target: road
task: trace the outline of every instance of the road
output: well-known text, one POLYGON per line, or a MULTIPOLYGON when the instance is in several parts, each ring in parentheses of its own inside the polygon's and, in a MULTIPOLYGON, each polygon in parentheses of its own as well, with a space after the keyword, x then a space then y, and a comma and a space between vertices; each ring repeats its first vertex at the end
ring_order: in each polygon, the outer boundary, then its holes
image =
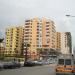
POLYGON ((24 67, 17 69, 9 69, 0 71, 0 75, 55 75, 55 73, 54 66, 50 65, 44 65, 46 66, 42 66, 28 67, 24 67))

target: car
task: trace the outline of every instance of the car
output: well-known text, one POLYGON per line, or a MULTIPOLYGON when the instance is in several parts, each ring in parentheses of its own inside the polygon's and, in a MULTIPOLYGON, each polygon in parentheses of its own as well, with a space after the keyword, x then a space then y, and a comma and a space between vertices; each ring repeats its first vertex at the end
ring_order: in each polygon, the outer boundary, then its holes
POLYGON ((35 66, 35 62, 31 61, 26 61, 25 63, 24 61, 24 66, 30 67, 35 66))
POLYGON ((21 64, 17 61, 10 61, 8 62, 4 62, 3 68, 6 69, 8 69, 19 68, 21 67, 21 64))
POLYGON ((0 62, 0 70, 4 69, 3 68, 3 64, 4 63, 0 62))
POLYGON ((50 63, 48 61, 44 61, 43 64, 44 65, 48 65, 50 63))
POLYGON ((43 64, 43 62, 41 61, 33 61, 35 64, 35 66, 42 66, 43 64))
POLYGON ((48 65, 50 61, 48 60, 41 60, 43 65, 48 65))
POLYGON ((12 62, 4 62, 3 68, 6 69, 10 69, 15 68, 14 65, 14 63, 12 62))
POLYGON ((20 68, 21 66, 20 62, 16 61, 13 62, 15 68, 20 68))
POLYGON ((8 69, 13 68, 13 63, 9 62, 4 62, 3 65, 4 63, 3 68, 5 69, 7 69, 10 68, 8 69))

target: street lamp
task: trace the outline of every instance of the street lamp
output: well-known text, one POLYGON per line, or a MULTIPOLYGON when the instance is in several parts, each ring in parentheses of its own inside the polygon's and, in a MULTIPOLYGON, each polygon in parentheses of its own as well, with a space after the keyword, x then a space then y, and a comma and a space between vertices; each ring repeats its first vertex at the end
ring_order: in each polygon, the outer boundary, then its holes
POLYGON ((70 17, 75 17, 75 16, 69 15, 68 14, 65 16, 70 17))
POLYGON ((69 18, 75 18, 75 16, 73 15, 66 14, 65 16, 69 18))

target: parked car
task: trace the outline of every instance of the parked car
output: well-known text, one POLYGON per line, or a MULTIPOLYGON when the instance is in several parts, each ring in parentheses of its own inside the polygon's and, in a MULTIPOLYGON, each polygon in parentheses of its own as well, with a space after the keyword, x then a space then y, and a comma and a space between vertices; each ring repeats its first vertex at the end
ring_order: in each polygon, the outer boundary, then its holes
POLYGON ((20 68, 21 66, 20 62, 16 61, 14 62, 13 63, 15 68, 20 68))
POLYGON ((3 68, 6 69, 10 69, 15 68, 14 65, 14 63, 12 62, 4 62, 3 68))
POLYGON ((21 67, 21 64, 17 61, 11 61, 9 62, 4 62, 3 68, 6 69, 10 69, 17 68, 21 67))
POLYGON ((26 66, 30 67, 35 66, 35 63, 32 61, 26 61, 24 64, 24 66, 26 66))
POLYGON ((35 64, 35 66, 42 66, 43 64, 43 62, 41 61, 33 61, 35 64))
POLYGON ((4 63, 0 62, 0 70, 4 69, 3 68, 3 64, 4 63))

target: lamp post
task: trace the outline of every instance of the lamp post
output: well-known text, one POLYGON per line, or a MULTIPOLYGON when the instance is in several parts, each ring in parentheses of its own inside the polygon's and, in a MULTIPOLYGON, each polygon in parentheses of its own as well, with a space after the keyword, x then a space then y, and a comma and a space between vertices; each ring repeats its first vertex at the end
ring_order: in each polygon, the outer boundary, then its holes
POLYGON ((66 14, 65 16, 68 18, 75 18, 75 15, 66 14))
POLYGON ((69 15, 68 14, 65 16, 70 17, 75 17, 75 16, 69 15))

